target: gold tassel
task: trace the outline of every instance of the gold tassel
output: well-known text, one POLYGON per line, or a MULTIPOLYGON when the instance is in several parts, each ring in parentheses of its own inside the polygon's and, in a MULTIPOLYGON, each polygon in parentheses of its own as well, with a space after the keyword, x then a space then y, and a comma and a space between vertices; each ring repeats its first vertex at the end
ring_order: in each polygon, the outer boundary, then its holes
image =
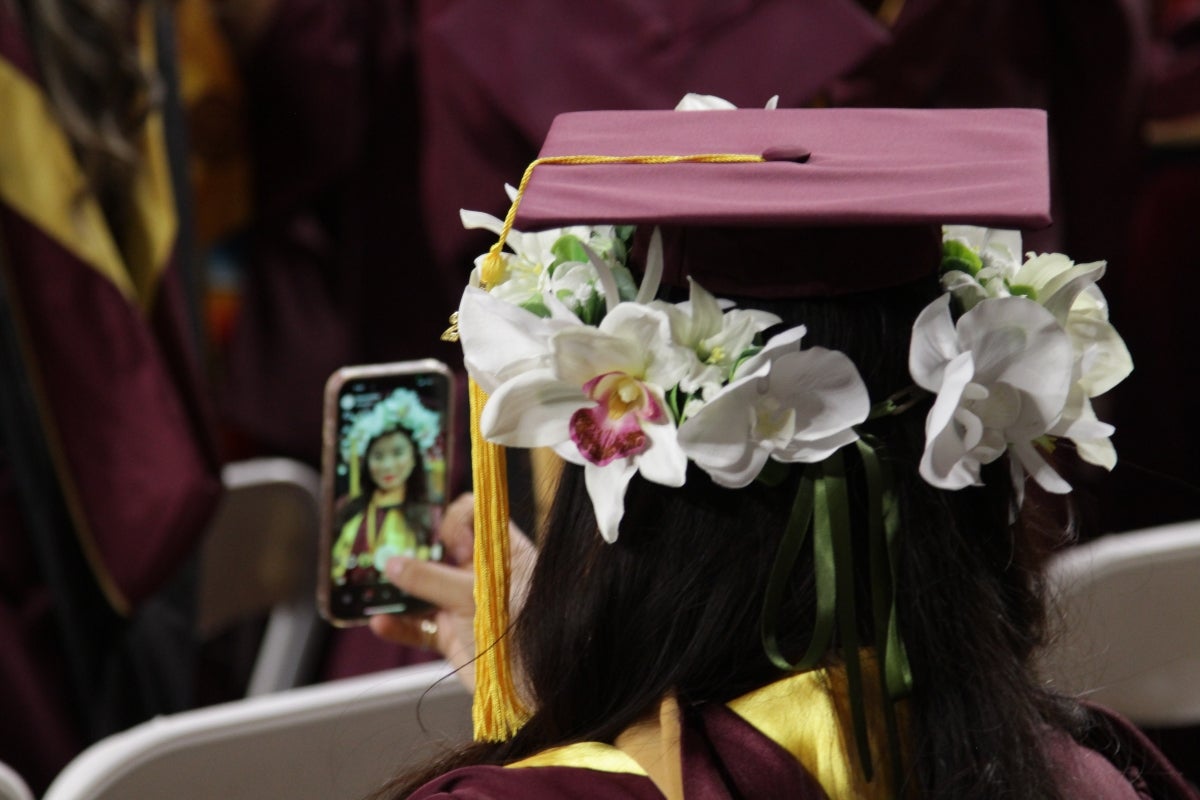
POLYGON ((528 718, 528 713, 518 696, 513 678, 507 635, 509 624, 509 508, 505 452, 503 447, 486 441, 480 433, 479 421, 487 396, 472 379, 469 383, 473 482, 475 499, 474 546, 475 598, 474 634, 477 653, 473 710, 474 738, 478 741, 504 742, 516 733, 528 718))

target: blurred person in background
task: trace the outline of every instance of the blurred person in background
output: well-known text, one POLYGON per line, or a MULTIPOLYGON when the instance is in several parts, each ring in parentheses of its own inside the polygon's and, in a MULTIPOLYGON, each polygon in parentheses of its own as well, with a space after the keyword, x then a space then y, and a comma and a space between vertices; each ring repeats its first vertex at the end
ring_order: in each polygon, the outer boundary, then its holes
POLYGON ((0 464, 0 753, 38 790, 86 743, 156 714, 188 708, 192 701, 193 656, 192 591, 188 562, 218 497, 217 459, 209 435, 209 416, 196 367, 198 336, 185 299, 183 269, 190 244, 180 122, 169 6, 119 0, 0 0, 0 238, 3 395, 0 464))

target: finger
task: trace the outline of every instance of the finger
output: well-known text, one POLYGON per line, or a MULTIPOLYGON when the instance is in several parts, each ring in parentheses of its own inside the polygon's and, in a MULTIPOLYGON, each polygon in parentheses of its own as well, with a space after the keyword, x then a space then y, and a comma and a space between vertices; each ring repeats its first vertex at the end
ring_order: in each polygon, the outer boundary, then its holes
POLYGON ((380 614, 370 617, 369 625, 374 634, 386 641, 396 644, 420 647, 427 646, 429 642, 428 637, 421 628, 421 621, 428 618, 411 615, 380 614))
POLYGON ((453 562, 464 565, 472 563, 474 544, 474 499, 472 494, 466 493, 458 497, 446 507, 438 533, 438 537, 446 548, 453 562))
POLYGON ((403 591, 445 609, 463 612, 472 612, 474 607, 473 586, 473 576, 470 570, 454 566, 402 557, 393 557, 386 563, 386 575, 392 583, 403 591))

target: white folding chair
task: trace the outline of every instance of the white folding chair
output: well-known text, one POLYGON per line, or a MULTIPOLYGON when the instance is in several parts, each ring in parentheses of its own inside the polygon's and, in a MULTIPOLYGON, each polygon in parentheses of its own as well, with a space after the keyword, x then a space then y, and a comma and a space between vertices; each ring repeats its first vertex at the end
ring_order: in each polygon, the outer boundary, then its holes
POLYGON ((34 800, 32 792, 21 776, 5 763, 0 762, 0 800, 34 800))
POLYGON ((281 458, 261 458, 227 464, 221 474, 226 491, 210 525, 201 557, 198 625, 201 637, 206 639, 238 623, 265 616, 268 620, 249 681, 247 695, 252 696, 289 688, 308 682, 321 626, 314 599, 318 529, 319 475, 303 463, 281 458))
POLYGON ((470 697, 442 661, 286 691, 158 718, 95 743, 72 761, 53 783, 42 800, 212 800, 262 800, 266 798, 313 800, 361 797, 401 769, 470 739, 470 697))
POLYGON ((1160 728, 1200 723, 1200 520, 1192 522, 1112 535, 1062 552, 1053 559, 1048 570, 1060 615, 1056 637, 1041 660, 1042 675, 1061 691, 1084 696, 1124 714, 1138 724, 1160 728))

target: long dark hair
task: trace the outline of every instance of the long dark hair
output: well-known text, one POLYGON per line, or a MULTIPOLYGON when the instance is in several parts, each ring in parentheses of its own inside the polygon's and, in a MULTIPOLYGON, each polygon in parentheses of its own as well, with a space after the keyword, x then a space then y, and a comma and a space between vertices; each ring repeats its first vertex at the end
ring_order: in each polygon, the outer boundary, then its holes
MULTIPOLYGON (((683 488, 672 490, 636 479, 629 487, 619 541, 610 546, 600 539, 578 469, 566 471, 525 605, 512 633, 536 713, 513 739, 500 745, 476 745, 427 770, 396 780, 380 797, 401 797, 446 768, 469 763, 507 763, 554 745, 583 740, 611 741, 673 691, 683 704, 725 701, 782 676, 765 658, 758 627, 767 576, 784 530, 799 471, 777 488, 755 483, 736 492, 719 488, 693 467, 683 488)), ((1045 615, 1040 567, 1052 537, 1022 522, 1010 524, 1015 501, 1006 463, 1002 459, 984 469, 985 485, 956 492, 937 491, 923 482, 917 471, 928 401, 904 413, 874 420, 865 427, 883 443, 883 456, 894 465, 902 517, 896 601, 915 682, 909 710, 907 790, 922 798, 1060 797, 1041 742, 1047 725, 1074 732, 1074 705, 1043 690, 1031 675, 1029 659, 1043 637, 1045 615)), ((854 359, 875 401, 908 386, 907 349, 914 317, 939 290, 933 280, 916 285, 839 299, 773 305, 790 325, 801 321, 810 328, 805 343, 839 349, 854 359)), ((784 649, 795 656, 810 638, 813 614, 812 561, 806 555, 798 565, 782 612, 784 649)), ((862 509, 861 476, 851 475, 851 504, 862 509)), ((870 620, 863 619, 861 634, 870 635, 870 620)))
POLYGON ((26 18, 45 89, 56 116, 77 155, 91 191, 96 194, 109 217, 123 213, 140 160, 137 140, 153 107, 159 102, 161 91, 156 76, 146 71, 140 63, 135 35, 136 10, 142 3, 131 0, 16 0, 26 18))

